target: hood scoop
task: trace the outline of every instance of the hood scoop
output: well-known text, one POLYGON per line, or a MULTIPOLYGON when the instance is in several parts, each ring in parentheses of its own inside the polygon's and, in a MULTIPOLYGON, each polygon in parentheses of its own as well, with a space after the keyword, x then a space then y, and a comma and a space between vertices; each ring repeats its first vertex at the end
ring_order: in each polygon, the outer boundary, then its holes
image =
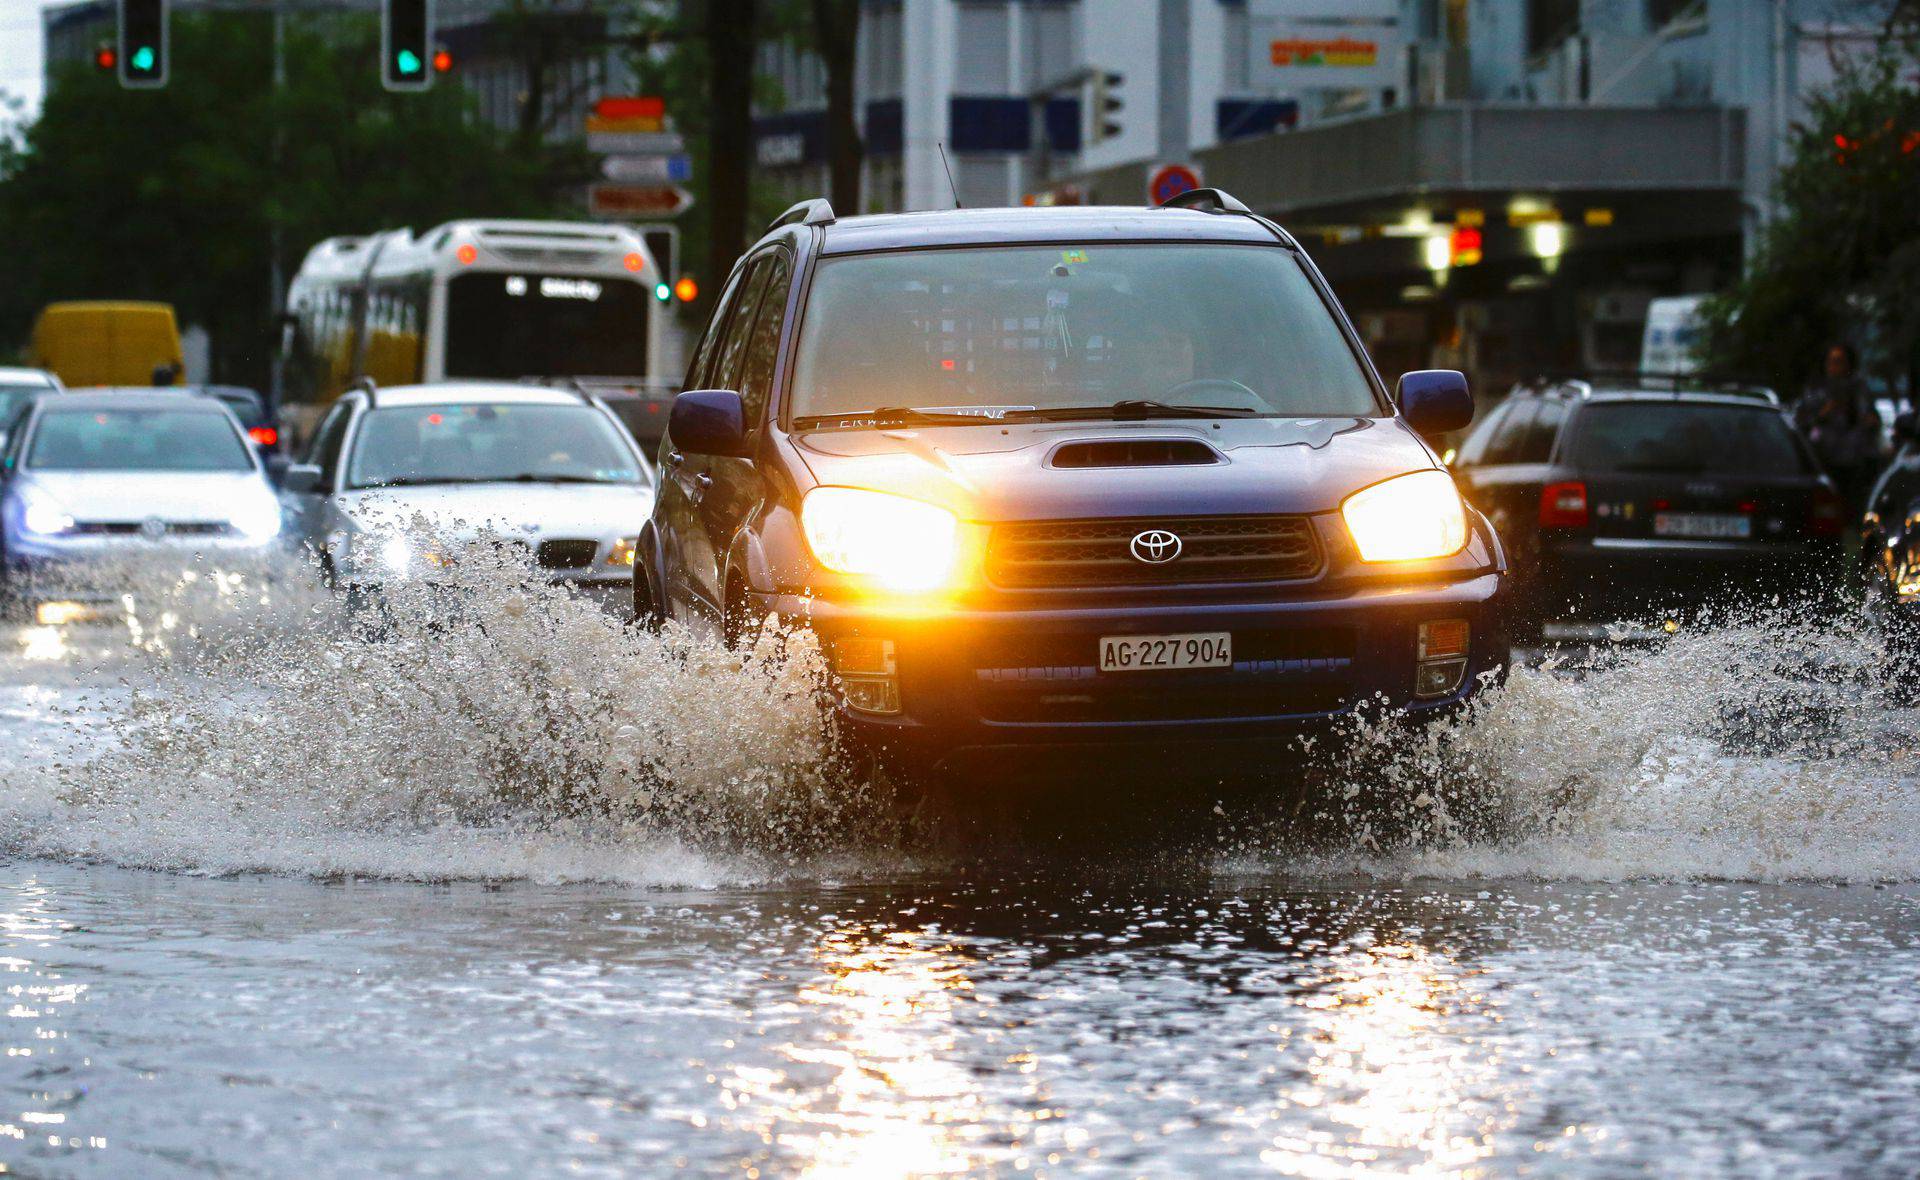
POLYGON ((1051 467, 1063 469, 1197 466, 1224 463, 1224 458, 1212 446, 1194 439, 1163 439, 1114 439, 1064 443, 1054 450, 1048 463, 1051 467))

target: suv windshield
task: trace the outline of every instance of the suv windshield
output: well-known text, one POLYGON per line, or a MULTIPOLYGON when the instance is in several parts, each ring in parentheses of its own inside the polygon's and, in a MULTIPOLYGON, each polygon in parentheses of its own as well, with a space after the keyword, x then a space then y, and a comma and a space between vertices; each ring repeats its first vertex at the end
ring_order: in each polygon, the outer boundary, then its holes
POLYGON ((1805 474, 1809 469, 1792 431, 1779 412, 1767 407, 1678 402, 1670 403, 1629 402, 1592 404, 1579 417, 1566 460, 1575 467, 1591 470, 1778 475, 1805 474))
POLYGON ((635 483, 643 478, 638 462, 616 425, 597 409, 582 405, 448 404, 377 408, 362 418, 348 470, 348 486, 514 481, 535 482, 635 483))
POLYGON ((854 417, 884 407, 973 414, 1109 407, 1127 401, 1135 414, 1175 405, 1266 416, 1364 416, 1382 412, 1358 359, 1293 253, 1283 248, 1219 244, 1094 245, 999 247, 882 253, 823 260, 808 294, 790 403, 794 418, 854 417))

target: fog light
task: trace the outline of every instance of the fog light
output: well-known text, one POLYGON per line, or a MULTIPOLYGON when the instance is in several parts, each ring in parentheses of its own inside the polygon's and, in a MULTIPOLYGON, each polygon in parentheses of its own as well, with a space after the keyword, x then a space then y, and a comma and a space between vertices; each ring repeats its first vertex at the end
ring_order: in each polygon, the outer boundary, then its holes
POLYGON ((1461 684, 1467 664, 1466 659, 1453 659, 1418 664, 1416 672, 1415 693, 1417 697, 1426 698, 1445 696, 1455 691, 1461 684))
POLYGON ((40 626, 61 626, 86 620, 93 617, 96 613, 94 608, 86 604, 67 601, 53 601, 38 604, 35 613, 36 623, 40 626))
POLYGON ((852 710, 874 714, 898 714, 901 710, 897 680, 890 677, 843 677, 841 683, 846 704, 852 710))
POLYGON ((1467 655, 1469 640, 1469 623, 1463 619, 1448 619, 1421 623, 1418 630, 1418 660, 1423 661, 1467 655))

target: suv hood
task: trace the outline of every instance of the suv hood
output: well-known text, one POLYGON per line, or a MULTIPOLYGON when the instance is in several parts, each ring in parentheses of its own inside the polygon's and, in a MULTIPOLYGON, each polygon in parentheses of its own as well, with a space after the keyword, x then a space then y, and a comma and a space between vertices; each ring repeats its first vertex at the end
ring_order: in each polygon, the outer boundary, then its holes
POLYGON ((470 540, 484 531, 510 537, 586 537, 633 536, 652 512, 654 494, 651 486, 628 484, 598 484, 476 483, 349 491, 340 495, 341 510, 359 530, 404 530, 412 527, 417 515, 434 536, 455 540, 470 540))
POLYGON ((1327 512, 1356 490, 1395 475, 1438 466, 1424 443, 1399 418, 1275 418, 1252 419, 1039 423, 997 423, 885 429, 817 429, 793 436, 796 448, 819 483, 870 488, 942 504, 967 519, 987 521, 1173 515, 1214 515, 1327 512), (1196 440, 1211 446, 1225 461, 1206 465, 1057 468, 1050 465, 1055 451, 1066 442, 1196 440))

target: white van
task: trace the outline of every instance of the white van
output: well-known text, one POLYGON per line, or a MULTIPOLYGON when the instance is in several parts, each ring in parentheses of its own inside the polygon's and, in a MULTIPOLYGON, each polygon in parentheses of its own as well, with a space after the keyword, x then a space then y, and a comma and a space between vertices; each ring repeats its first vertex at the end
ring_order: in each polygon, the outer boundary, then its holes
POLYGON ((1697 372, 1703 366, 1696 350, 1702 342, 1704 326, 1700 312, 1701 305, 1709 296, 1702 294, 1657 298, 1649 302, 1643 337, 1639 369, 1642 373, 1683 374, 1697 372))

